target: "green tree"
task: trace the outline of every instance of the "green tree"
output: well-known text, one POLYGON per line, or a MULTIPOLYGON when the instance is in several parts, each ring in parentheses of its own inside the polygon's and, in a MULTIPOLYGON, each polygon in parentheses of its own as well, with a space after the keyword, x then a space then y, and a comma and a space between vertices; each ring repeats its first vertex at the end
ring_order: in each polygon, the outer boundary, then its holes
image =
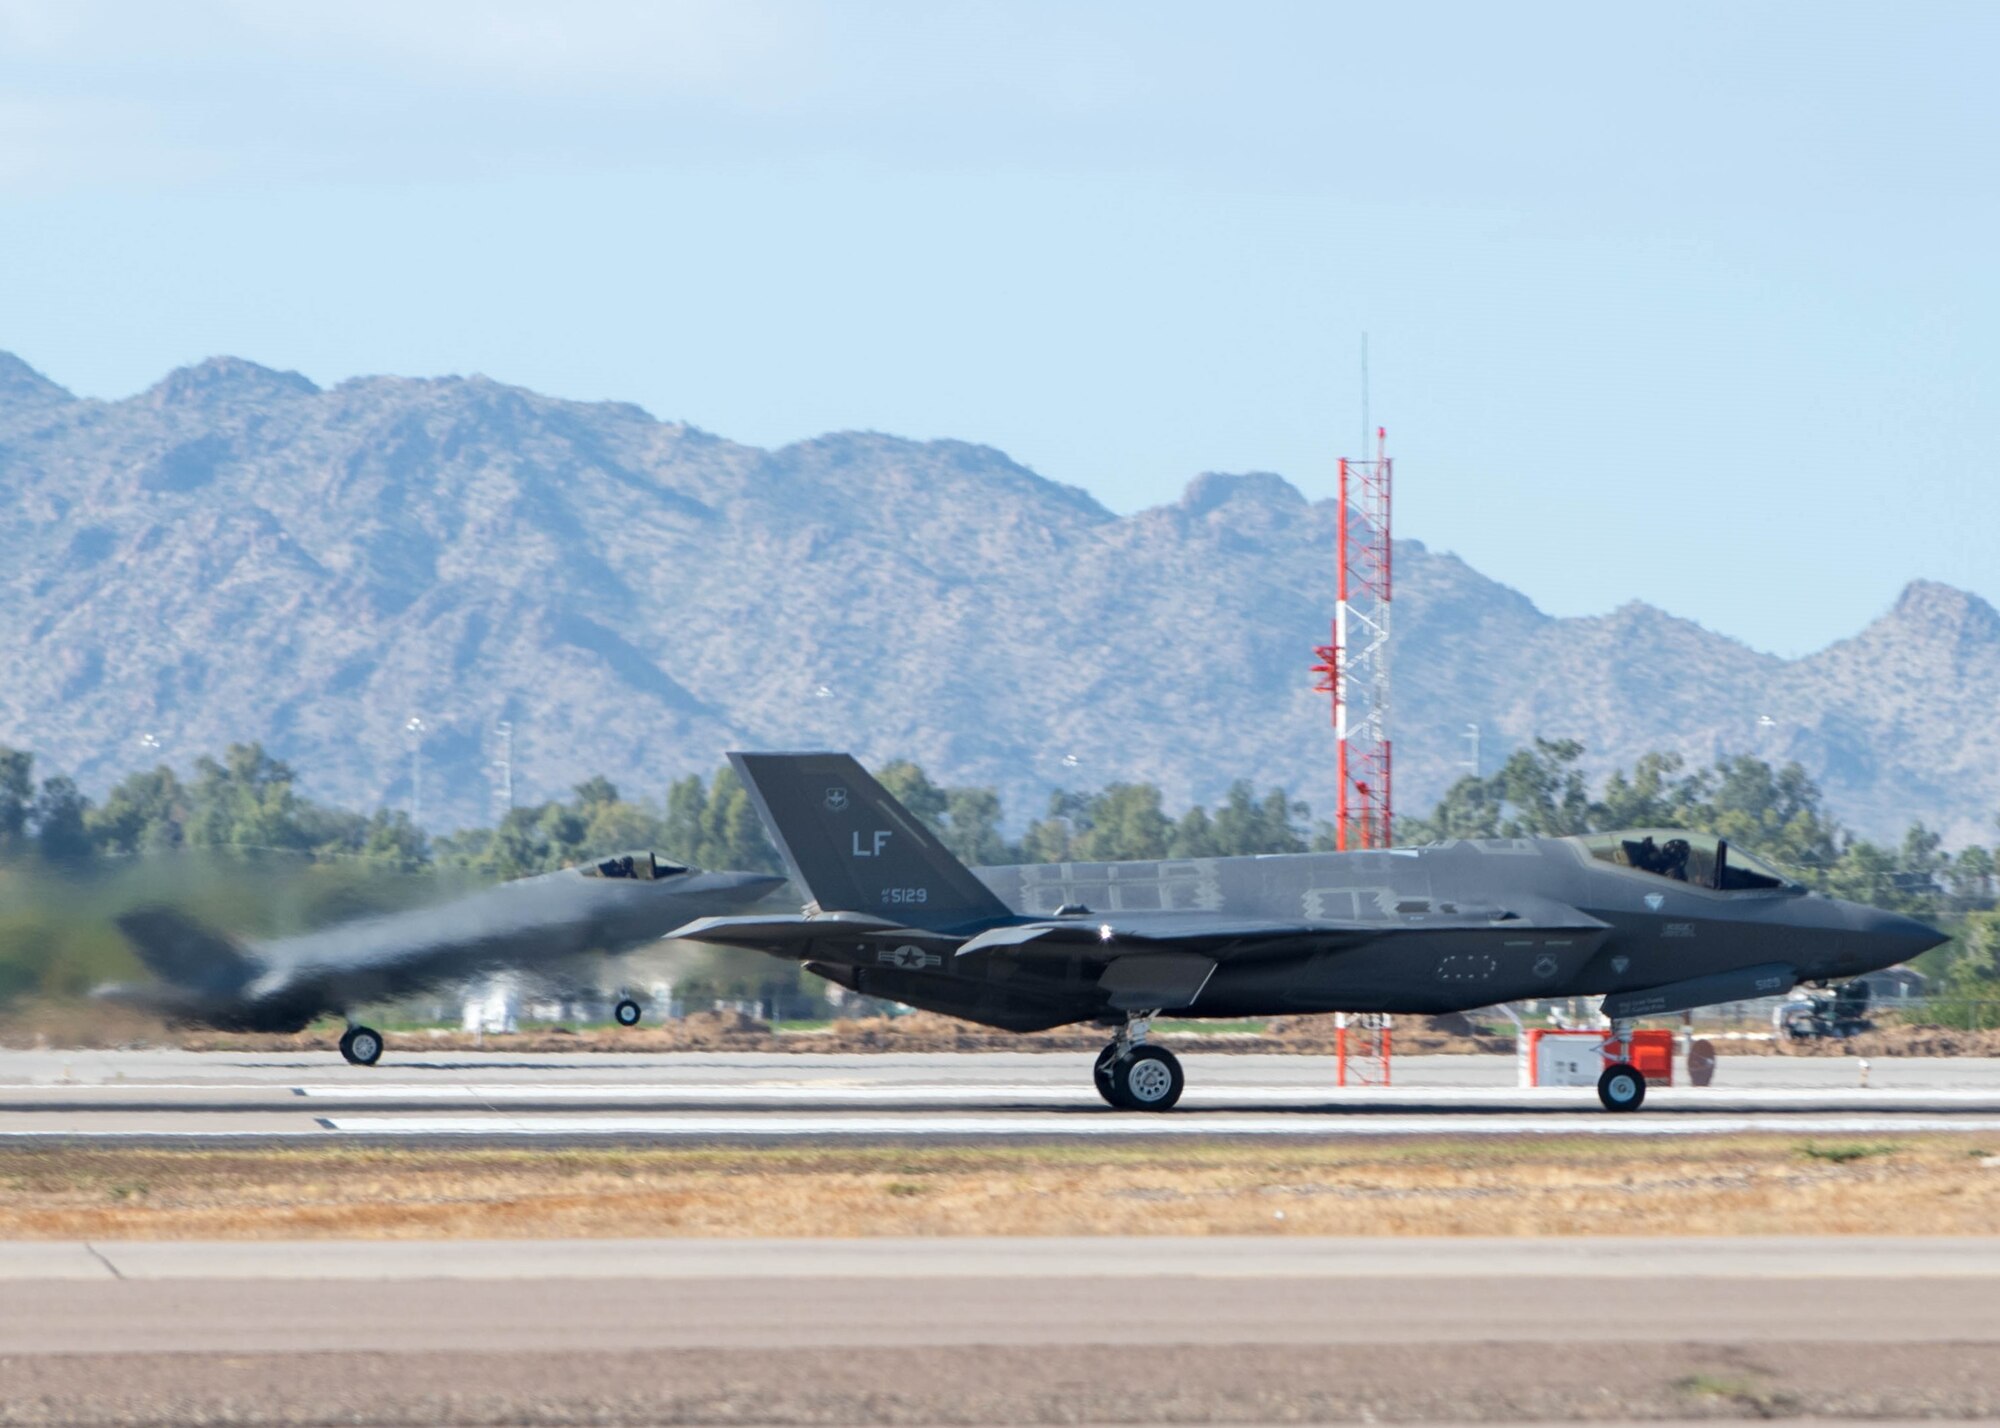
POLYGON ((1303 852, 1308 848, 1302 827, 1311 816, 1307 804, 1292 800, 1282 788, 1273 788, 1259 801, 1247 779, 1232 784, 1212 818, 1211 833, 1218 856, 1244 856, 1303 852))
POLYGON ((33 767, 35 756, 31 753, 0 745, 0 857, 17 857, 29 850, 28 833, 34 798, 33 767))
POLYGON ((412 823, 406 810, 380 810, 368 820, 359 854, 365 863, 406 873, 419 873, 431 864, 432 856, 425 833, 412 823))
POLYGON ((189 794, 173 771, 162 765, 150 771, 133 773, 114 786, 101 805, 91 808, 87 820, 92 842, 102 851, 120 856, 163 851, 181 846, 185 840, 185 826, 189 817, 189 794))
POLYGON ((1162 794, 1151 784, 1116 783, 1087 798, 1073 824, 1077 830, 1071 846, 1071 856, 1077 860, 1099 862, 1160 859, 1166 857, 1173 826, 1162 811, 1162 794))
POLYGON ((196 779, 190 792, 191 812, 186 829, 188 842, 193 846, 259 852, 311 852, 310 841, 300 825, 302 802, 293 787, 296 776, 288 765, 269 756, 259 743, 230 745, 221 761, 204 756, 196 761, 196 779))
POLYGON ((72 779, 57 774, 44 780, 32 810, 38 852, 47 861, 74 864, 88 858, 92 849, 85 822, 88 803, 72 779))
POLYGON ((1175 824, 1169 843, 1168 856, 1175 859, 1209 858, 1219 855, 1213 823, 1204 807, 1196 805, 1189 808, 1175 824))
POLYGON ((947 846, 958 858, 972 866, 995 866, 1018 861, 1018 850, 1008 844, 1001 831, 1001 802, 994 789, 979 787, 955 787, 947 790, 946 826, 942 835, 947 846))

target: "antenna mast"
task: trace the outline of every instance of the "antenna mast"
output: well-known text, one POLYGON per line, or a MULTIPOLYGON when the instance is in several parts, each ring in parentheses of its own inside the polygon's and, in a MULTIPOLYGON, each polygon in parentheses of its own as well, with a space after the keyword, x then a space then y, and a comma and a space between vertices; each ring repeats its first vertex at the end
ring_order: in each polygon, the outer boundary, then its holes
POLYGON ((1389 734, 1389 657, 1392 593, 1391 506, 1392 462, 1386 455, 1386 430, 1377 427, 1374 459, 1340 459, 1337 528, 1338 601, 1329 644, 1317 647, 1316 690, 1329 694, 1337 747, 1336 849, 1343 851, 1391 846, 1393 833, 1391 749, 1389 734))

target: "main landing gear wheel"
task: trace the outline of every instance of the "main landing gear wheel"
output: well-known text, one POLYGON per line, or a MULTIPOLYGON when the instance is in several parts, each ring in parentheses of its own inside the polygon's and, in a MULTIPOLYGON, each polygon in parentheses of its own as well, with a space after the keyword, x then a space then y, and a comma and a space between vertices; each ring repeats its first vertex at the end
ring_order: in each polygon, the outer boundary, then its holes
POLYGON ((614 1009, 614 1018, 620 1026, 629 1027, 637 1025, 642 1017, 642 1008, 638 1002, 630 998, 625 998, 618 1001, 614 1009))
POLYGON ((1646 1090, 1645 1078, 1630 1064, 1617 1063, 1606 1068, 1599 1080, 1597 1089, 1600 1100, 1606 1110, 1617 1112, 1637 1111, 1644 1102, 1646 1090))
POLYGON ((1112 1092, 1117 1098, 1113 1103, 1124 1109, 1151 1111, 1167 1111, 1178 1101, 1184 1088, 1185 1078, 1178 1059, 1169 1051, 1155 1046, 1140 1046, 1125 1056, 1114 1060, 1109 1070, 1112 1092))
POLYGON ((380 1033, 369 1027, 356 1025, 348 1028, 340 1039, 340 1052, 350 1064, 371 1066, 379 1062, 383 1049, 383 1041, 380 1033))

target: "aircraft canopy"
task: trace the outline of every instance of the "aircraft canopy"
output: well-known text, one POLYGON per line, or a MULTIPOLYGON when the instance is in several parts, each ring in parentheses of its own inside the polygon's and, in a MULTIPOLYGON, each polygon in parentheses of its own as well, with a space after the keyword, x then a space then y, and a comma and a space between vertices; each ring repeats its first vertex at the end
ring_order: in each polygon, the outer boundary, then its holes
POLYGON ((621 854, 583 866, 579 870, 583 876, 595 878, 648 881, 658 880, 686 873, 690 870, 684 865, 661 858, 650 851, 621 854))
POLYGON ((1791 881, 1773 867, 1714 836, 1681 830, 1643 829, 1576 837, 1575 841, 1595 859, 1659 877, 1721 891, 1769 890, 1789 886, 1791 881))

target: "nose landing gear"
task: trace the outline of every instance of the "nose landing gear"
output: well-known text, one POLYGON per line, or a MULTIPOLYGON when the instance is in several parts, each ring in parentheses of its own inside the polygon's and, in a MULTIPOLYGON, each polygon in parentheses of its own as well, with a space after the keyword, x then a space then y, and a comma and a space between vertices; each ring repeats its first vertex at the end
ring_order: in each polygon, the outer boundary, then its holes
POLYGON ((1167 1049, 1144 1044, 1152 1012, 1131 1014, 1124 1028, 1099 1054, 1093 1067, 1093 1081, 1101 1097, 1114 1108, 1125 1110, 1166 1111, 1176 1104, 1184 1089, 1185 1077, 1177 1057, 1167 1049))
POLYGON ((619 999, 614 1008, 614 1018, 621 1027, 635 1027, 642 1019, 642 1008, 637 1001, 629 997, 619 999))
POLYGON ((348 1027, 342 1036, 339 1045, 341 1053, 349 1064, 371 1066, 379 1062, 383 1049, 383 1040, 380 1033, 369 1027, 356 1024, 348 1027))
POLYGON ((1645 1100, 1646 1083, 1642 1074, 1629 1064, 1621 1062, 1608 1066, 1600 1076, 1597 1086, 1600 1101, 1606 1110, 1617 1112, 1637 1111, 1645 1100))

